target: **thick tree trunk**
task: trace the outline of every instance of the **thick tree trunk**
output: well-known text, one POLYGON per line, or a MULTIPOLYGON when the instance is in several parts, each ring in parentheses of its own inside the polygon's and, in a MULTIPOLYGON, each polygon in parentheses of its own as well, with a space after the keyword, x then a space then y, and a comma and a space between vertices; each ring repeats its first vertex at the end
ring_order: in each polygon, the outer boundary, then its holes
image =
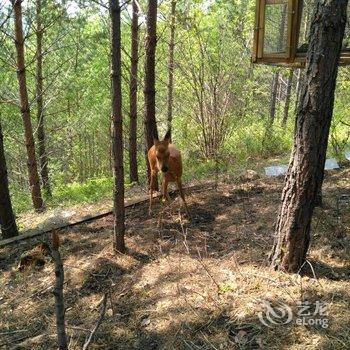
POLYGON ((36 211, 43 211, 43 203, 40 186, 35 150, 35 146, 31 121, 26 80, 26 75, 24 53, 24 42, 22 24, 22 9, 21 4, 22 0, 12 0, 14 13, 15 35, 15 41, 17 60, 17 72, 22 118, 24 127, 26 148, 27 152, 29 182, 33 205, 36 211))
POLYGON ((282 127, 285 128, 287 121, 289 113, 290 101, 291 95, 292 83, 293 79, 294 71, 293 69, 290 69, 287 83, 286 96, 286 98, 284 108, 283 116, 281 124, 282 127))
MULTIPOLYGON (((156 41, 157 41, 156 34, 157 12, 157 0, 148 0, 148 6, 146 24, 145 51, 145 62, 144 69, 145 73, 144 84, 145 112, 144 110, 145 137, 146 145, 145 154, 147 166, 148 182, 150 184, 151 177, 150 168, 147 157, 147 152, 153 145, 154 138, 158 138, 158 134, 155 113, 155 63, 156 41)), ((154 181, 154 189, 158 191, 158 181, 154 181)))
POLYGON ((133 0, 132 5, 133 12, 132 16, 131 33, 131 59, 130 82, 130 117, 129 140, 129 167, 130 172, 129 174, 130 182, 138 182, 137 148, 137 97, 138 83, 137 79, 138 67, 138 37, 139 29, 138 22, 139 12, 137 4, 135 0, 133 0))
POLYGON ((173 88, 174 84, 173 80, 174 72, 174 57, 175 35, 175 24, 176 4, 176 0, 172 0, 171 5, 171 13, 170 36, 169 46, 168 67, 168 84, 167 89, 168 87, 167 102, 167 120, 168 130, 171 130, 172 126, 173 110, 173 88))
POLYGON ((328 0, 316 2, 316 9, 311 24, 310 41, 307 56, 305 82, 302 87, 300 103, 297 114, 294 141, 294 146, 282 196, 282 202, 276 228, 276 239, 270 256, 274 268, 296 273, 305 261, 310 241, 310 231, 311 221, 315 204, 315 197, 322 183, 329 131, 332 117, 334 97, 340 52, 346 21, 346 11, 348 0, 328 0))
POLYGON ((48 162, 48 158, 46 150, 46 143, 44 123, 43 89, 43 75, 42 71, 43 61, 43 52, 42 47, 43 35, 43 31, 41 17, 41 11, 42 5, 41 0, 36 0, 36 14, 37 26, 36 31, 37 55, 36 80, 37 110, 38 131, 37 129, 38 144, 39 162, 41 179, 43 188, 46 194, 51 198, 51 191, 49 179, 48 162))
POLYGON ((112 112, 112 146, 113 162, 114 184, 114 234, 113 247, 115 251, 125 253, 125 244, 124 240, 125 228, 124 187, 123 147, 122 108, 121 75, 121 22, 119 1, 109 0, 109 6, 111 25, 110 51, 111 73, 111 100, 112 104, 111 108, 112 112))
POLYGON ((18 235, 18 231, 12 207, 11 201, 8 184, 7 168, 4 149, 3 138, 1 122, 0 123, 0 185, 0 225, 3 238, 9 238, 18 235))

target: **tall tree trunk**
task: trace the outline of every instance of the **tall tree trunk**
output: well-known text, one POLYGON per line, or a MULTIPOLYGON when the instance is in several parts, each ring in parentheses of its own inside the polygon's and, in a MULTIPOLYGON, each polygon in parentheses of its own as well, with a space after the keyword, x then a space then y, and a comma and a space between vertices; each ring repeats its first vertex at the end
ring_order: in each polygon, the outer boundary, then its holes
MULTIPOLYGON (((279 81, 280 75, 279 77, 279 72, 274 72, 273 75, 271 85, 270 105, 269 108, 269 120, 267 126, 267 130, 266 134, 267 136, 271 135, 276 113, 276 106, 278 90, 280 86, 279 81)), ((287 12, 287 4, 284 4, 282 15, 282 19, 280 23, 280 29, 278 43, 278 51, 282 53, 285 49, 284 34, 285 29, 284 27, 285 19, 287 12)))
POLYGON ((27 152, 27 162, 31 195, 33 204, 36 211, 43 211, 43 203, 40 186, 35 150, 35 146, 31 121, 26 80, 26 75, 24 53, 24 41, 22 23, 22 9, 21 4, 22 0, 12 0, 14 14, 15 36, 15 41, 17 60, 17 72, 22 118, 24 127, 26 148, 27 152))
POLYGON ((0 185, 0 225, 3 238, 9 238, 18 235, 18 231, 12 207, 11 201, 8 184, 7 168, 6 163, 4 148, 1 121, 0 122, 0 185))
POLYGON ((36 21, 37 19, 36 36, 37 50, 36 57, 37 61, 36 74, 36 84, 37 106, 37 114, 38 128, 37 132, 38 142, 39 162, 41 179, 43 188, 47 196, 51 197, 51 191, 49 179, 48 163, 48 159, 45 142, 46 143, 44 123, 43 89, 43 76, 42 72, 43 60, 43 52, 42 48, 43 34, 41 15, 42 4, 41 0, 36 0, 36 21))
POLYGON ((137 4, 135 0, 133 0, 132 5, 133 15, 132 13, 131 36, 131 59, 130 82, 130 118, 129 141, 129 174, 130 182, 138 182, 137 148, 137 100, 138 80, 137 82, 138 74, 138 37, 139 29, 138 22, 139 12, 137 4))
MULTIPOLYGON (((150 185, 151 175, 150 168, 147 157, 148 150, 153 146, 154 138, 158 138, 158 134, 155 113, 155 57, 157 37, 156 36, 157 12, 157 0, 148 0, 148 6, 146 24, 145 51, 145 62, 144 69, 145 73, 144 84, 145 112, 144 110, 145 135, 146 147, 145 154, 147 167, 148 181, 150 185)), ((153 185, 154 189, 159 190, 157 178, 153 185)))
POLYGON ((289 112, 291 93, 292 83, 293 79, 294 71, 293 69, 290 69, 288 78, 287 82, 286 97, 284 108, 283 116, 281 124, 282 127, 285 128, 287 121, 289 112))
POLYGON ((109 6, 111 25, 110 35, 111 75, 111 82, 112 136, 113 169, 114 177, 114 187, 113 191, 114 203, 114 234, 113 247, 115 251, 125 253, 125 244, 124 240, 125 228, 124 187, 123 147, 122 108, 121 75, 121 10, 119 5, 119 1, 109 0, 109 6))
POLYGON ((168 130, 171 130, 172 126, 173 110, 173 90, 174 82, 173 84, 174 66, 174 57, 175 35, 175 28, 176 0, 172 0, 171 5, 171 13, 170 36, 169 46, 168 67, 168 84, 167 89, 168 87, 167 102, 167 120, 168 130))
POLYGON ((279 78, 279 72, 274 72, 273 75, 271 86, 270 104, 269 111, 269 115, 268 130, 270 130, 274 123, 276 111, 276 106, 277 94, 279 78))
POLYGON ((322 183, 329 131, 333 112, 334 96, 340 53, 346 21, 346 11, 348 0, 329 0, 325 1, 318 1, 311 24, 310 41, 307 56, 305 82, 302 87, 301 98, 297 114, 293 149, 285 184, 282 195, 282 202, 275 232, 276 236, 273 248, 271 252, 272 266, 277 269, 281 269, 290 272, 297 272, 305 261, 310 241, 310 230, 316 195, 322 183))

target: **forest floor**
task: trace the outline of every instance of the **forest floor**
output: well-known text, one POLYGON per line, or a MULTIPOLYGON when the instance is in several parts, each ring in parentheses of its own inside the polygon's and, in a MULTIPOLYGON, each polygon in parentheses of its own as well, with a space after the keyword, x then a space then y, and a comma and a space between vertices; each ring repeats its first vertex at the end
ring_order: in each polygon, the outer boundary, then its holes
MULTIPOLYGON (((61 253, 64 258, 66 318, 70 349, 80 349, 99 317, 101 300, 106 292, 108 309, 89 349, 170 349, 214 349, 350 349, 350 168, 327 174, 324 186, 324 207, 316 210, 312 227, 312 240, 307 262, 300 275, 271 271, 267 259, 273 240, 273 230, 284 178, 261 177, 230 182, 220 182, 217 188, 205 184, 200 191, 189 192, 187 198, 192 218, 190 222, 181 215, 179 199, 174 200, 165 208, 161 228, 157 227, 161 204, 156 200, 153 216, 148 216, 148 204, 144 203, 127 209, 126 214, 128 252, 124 255, 115 255, 112 251, 113 217, 108 217, 60 231, 61 253), (328 322, 328 327, 323 328, 317 320, 328 322), (318 308, 320 302, 326 304, 326 311, 318 308), (273 309, 266 313, 266 305, 268 301, 273 309), (306 325, 297 324, 301 317, 306 325), (312 315, 304 316, 310 310, 312 315)), ((49 260, 41 270, 29 267, 23 272, 18 271, 17 266, 21 255, 39 243, 40 239, 33 239, 0 249, 0 349, 56 349, 54 299, 52 293, 54 277, 53 264, 49 260)))

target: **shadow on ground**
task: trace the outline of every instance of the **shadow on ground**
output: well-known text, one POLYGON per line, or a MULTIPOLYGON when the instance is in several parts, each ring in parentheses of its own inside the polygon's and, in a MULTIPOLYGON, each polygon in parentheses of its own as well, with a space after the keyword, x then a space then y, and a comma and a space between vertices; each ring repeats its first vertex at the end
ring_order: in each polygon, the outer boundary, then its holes
MULTIPOLYGON (((281 180, 267 179, 238 184, 221 184, 217 190, 208 188, 204 191, 188 194, 188 203, 192 218, 189 222, 183 215, 179 199, 175 199, 164 208, 156 201, 153 215, 148 217, 146 204, 127 209, 127 255, 115 255, 112 251, 113 218, 109 217, 61 231, 61 248, 66 274, 65 294, 67 327, 72 349, 80 349, 98 317, 101 297, 106 293, 108 298, 105 318, 94 338, 91 349, 167 349, 171 350, 194 349, 283 349, 295 344, 296 348, 325 349, 341 349, 350 344, 348 333, 350 289, 347 235, 349 229, 348 212, 334 207, 335 193, 343 192, 342 185, 336 184, 324 193, 330 205, 315 215, 313 240, 309 260, 302 272, 302 276, 293 276, 271 271, 265 262, 273 240, 273 230, 281 189, 281 180), (260 321, 258 312, 264 312, 264 305, 261 300, 269 301, 273 305, 288 304, 295 315, 300 300, 324 301, 330 304, 330 328, 299 326, 293 322, 266 327, 260 321), (162 226, 158 228, 159 214, 163 210, 162 226), (334 220, 341 223, 341 230, 334 220)), ((54 280, 52 263, 48 262, 43 271, 27 271, 23 275, 15 270, 16 262, 21 253, 37 244, 38 239, 0 250, 1 283, 3 287, 0 293, 0 333, 6 334, 0 342, 6 349, 33 336, 55 334, 54 304, 51 287, 54 280), (25 330, 23 334, 10 332, 25 330)), ((55 338, 45 337, 34 348, 39 350, 55 348, 55 338)))

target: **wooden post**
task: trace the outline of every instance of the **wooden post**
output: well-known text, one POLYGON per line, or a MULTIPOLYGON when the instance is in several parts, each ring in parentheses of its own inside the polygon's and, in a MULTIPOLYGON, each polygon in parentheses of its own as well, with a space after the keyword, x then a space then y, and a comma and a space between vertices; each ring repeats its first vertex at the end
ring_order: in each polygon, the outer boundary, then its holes
POLYGON ((64 283, 64 272, 63 265, 61 257, 59 250, 59 239, 57 233, 54 232, 52 235, 52 244, 51 255, 54 262, 55 268, 55 284, 53 293, 55 297, 56 328, 58 343, 58 350, 68 350, 65 322, 65 311, 63 291, 64 283))

